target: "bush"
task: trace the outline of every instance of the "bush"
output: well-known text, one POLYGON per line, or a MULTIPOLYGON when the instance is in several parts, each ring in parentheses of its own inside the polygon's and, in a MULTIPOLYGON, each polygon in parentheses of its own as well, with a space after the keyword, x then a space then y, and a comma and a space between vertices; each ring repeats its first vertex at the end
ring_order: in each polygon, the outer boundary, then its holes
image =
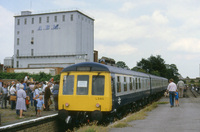
POLYGON ((51 74, 47 74, 43 72, 41 72, 38 74, 21 73, 12 73, 0 72, 0 79, 12 79, 23 80, 25 76, 27 76, 28 74, 29 78, 33 78, 35 82, 36 81, 41 81, 39 82, 44 81, 49 81, 50 79, 50 78, 54 77, 54 81, 58 81, 60 79, 60 75, 58 75, 52 76, 51 74))

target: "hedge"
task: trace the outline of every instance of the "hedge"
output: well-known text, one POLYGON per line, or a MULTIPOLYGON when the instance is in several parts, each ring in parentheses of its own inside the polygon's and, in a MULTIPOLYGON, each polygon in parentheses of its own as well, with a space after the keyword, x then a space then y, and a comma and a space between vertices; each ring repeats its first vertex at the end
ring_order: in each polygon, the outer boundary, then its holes
POLYGON ((60 79, 60 75, 58 75, 52 76, 51 74, 47 74, 43 72, 41 72, 38 74, 21 73, 12 73, 0 72, 0 79, 15 79, 20 80, 24 79, 24 77, 28 75, 30 77, 28 78, 33 78, 34 81, 41 81, 39 82, 44 81, 48 81, 53 77, 54 77, 54 81, 58 81, 60 79))

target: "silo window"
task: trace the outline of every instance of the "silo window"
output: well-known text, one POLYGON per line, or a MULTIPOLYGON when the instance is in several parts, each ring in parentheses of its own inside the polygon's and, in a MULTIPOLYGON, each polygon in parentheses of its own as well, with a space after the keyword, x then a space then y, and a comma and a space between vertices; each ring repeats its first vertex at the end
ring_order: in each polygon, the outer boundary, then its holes
POLYGON ((34 38, 32 36, 31 40, 31 44, 34 44, 34 38))
POLYGON ((71 14, 71 21, 73 21, 73 14, 71 14))
POLYGON ((20 25, 20 19, 17 19, 17 25, 20 25))
POLYGON ((62 16, 62 21, 65 21, 65 15, 62 16))
POLYGON ((47 23, 49 23, 49 16, 47 16, 47 23))
POLYGON ((17 56, 19 56, 19 49, 17 49, 17 56))
POLYGON ((17 45, 19 45, 19 38, 17 38, 17 45))
POLYGON ((27 18, 24 19, 24 23, 26 26, 27 22, 27 18))
POLYGON ((18 69, 19 67, 19 61, 15 62, 17 63, 16 66, 18 69))
POLYGON ((34 49, 31 49, 31 56, 35 55, 34 54, 34 49))
POLYGON ((34 24, 34 18, 32 18, 32 24, 34 24))
POLYGON ((54 16, 54 22, 57 22, 57 16, 54 16))
POLYGON ((40 16, 39 18, 39 23, 43 22, 42 21, 42 18, 40 16))

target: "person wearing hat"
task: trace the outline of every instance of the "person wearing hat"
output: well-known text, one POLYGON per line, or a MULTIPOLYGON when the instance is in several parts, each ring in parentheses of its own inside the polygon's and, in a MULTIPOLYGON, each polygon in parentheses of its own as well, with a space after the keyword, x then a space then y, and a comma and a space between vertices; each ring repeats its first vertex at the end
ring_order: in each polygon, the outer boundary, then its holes
POLYGON ((20 84, 19 87, 20 88, 17 92, 17 99, 16 110, 20 110, 20 118, 23 118, 22 114, 23 116, 23 110, 26 110, 26 106, 25 102, 26 96, 26 92, 23 90, 24 86, 25 85, 20 84))
POLYGON ((170 105, 171 108, 174 107, 174 103, 175 93, 177 89, 177 87, 175 83, 174 84, 173 79, 170 79, 169 82, 168 88, 167 89, 169 92, 170 103, 171 107, 170 105))

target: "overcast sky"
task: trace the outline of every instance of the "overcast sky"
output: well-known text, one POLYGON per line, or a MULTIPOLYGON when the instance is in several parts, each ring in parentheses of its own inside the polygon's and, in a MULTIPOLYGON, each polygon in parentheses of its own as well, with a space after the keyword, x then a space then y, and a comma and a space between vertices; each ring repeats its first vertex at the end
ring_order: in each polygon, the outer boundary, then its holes
POLYGON ((14 15, 18 15, 21 11, 30 10, 34 13, 41 12, 45 12, 71 10, 77 9, 87 14, 95 19, 94 28, 95 33, 94 36, 95 43, 94 44, 95 50, 99 50, 99 58, 103 56, 109 57, 114 59, 117 61, 124 61, 130 68, 134 67, 142 58, 148 59, 151 55, 160 55, 164 59, 166 64, 175 64, 179 70, 179 73, 184 77, 189 76, 190 78, 199 77, 200 51, 200 0, 0 0, 0 61, 2 64, 5 57, 11 57, 14 53, 14 15))

